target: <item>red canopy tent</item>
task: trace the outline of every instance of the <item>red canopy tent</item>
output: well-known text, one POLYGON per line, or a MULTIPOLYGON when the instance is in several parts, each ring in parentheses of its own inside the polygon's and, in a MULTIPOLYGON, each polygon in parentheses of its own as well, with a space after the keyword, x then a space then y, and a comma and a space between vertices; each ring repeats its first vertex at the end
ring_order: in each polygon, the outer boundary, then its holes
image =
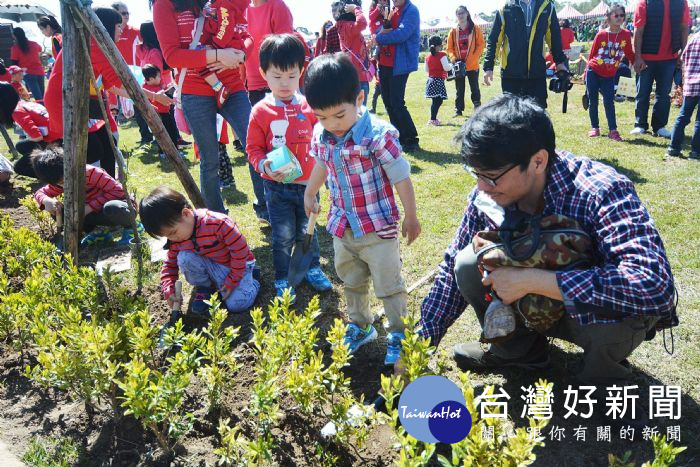
POLYGON ((597 5, 597 6, 583 16, 583 18, 587 18, 600 17, 605 16, 609 10, 609 6, 602 1, 597 5))
POLYGON ((556 16, 560 19, 578 19, 583 17, 584 15, 570 5, 566 5, 556 16))

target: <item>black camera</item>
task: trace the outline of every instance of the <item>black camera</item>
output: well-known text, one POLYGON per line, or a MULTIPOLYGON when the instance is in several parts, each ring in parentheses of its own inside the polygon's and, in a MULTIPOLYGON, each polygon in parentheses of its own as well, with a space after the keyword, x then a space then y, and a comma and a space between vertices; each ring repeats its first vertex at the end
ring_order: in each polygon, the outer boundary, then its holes
POLYGON ((562 104, 562 113, 566 113, 568 104, 568 91, 573 87, 573 83, 571 81, 572 74, 567 70, 560 70, 555 73, 555 75, 550 81, 549 86, 549 90, 556 93, 564 93, 562 104))
POLYGON ((457 78, 461 78, 465 77, 467 73, 466 70, 466 66, 465 62, 460 60, 454 63, 451 70, 448 72, 447 81, 451 81, 457 78))
POLYGON ((334 20, 339 21, 351 21, 355 22, 356 18, 355 14, 345 12, 346 5, 355 5, 361 7, 362 0, 341 0, 343 1, 336 2, 332 4, 334 20))

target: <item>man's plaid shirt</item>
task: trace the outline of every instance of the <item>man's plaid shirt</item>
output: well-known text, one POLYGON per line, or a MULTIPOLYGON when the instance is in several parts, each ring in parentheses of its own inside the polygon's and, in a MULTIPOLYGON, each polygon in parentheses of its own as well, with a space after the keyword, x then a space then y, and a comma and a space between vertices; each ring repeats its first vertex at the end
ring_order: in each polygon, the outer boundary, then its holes
MULTIPOLYGON (((654 315, 678 324, 674 306, 675 292, 674 281, 662 241, 649 214, 638 197, 631 181, 606 165, 584 158, 578 158, 567 152, 558 151, 558 157, 552 165, 544 194, 545 205, 543 215, 560 214, 576 220, 591 237, 598 257, 598 264, 590 269, 557 272, 557 281, 563 297, 567 313, 583 325, 598 323, 614 323, 634 315, 654 315)), ((468 303, 459 292, 454 274, 455 258, 458 252, 469 245, 476 231, 494 229, 493 223, 472 204, 478 193, 476 186, 468 197, 468 205, 461 223, 452 242, 446 251, 433 286, 422 304, 420 327, 422 336, 431 338, 436 345, 450 326, 464 311, 468 303)))
POLYGON ((697 97, 700 96, 700 34, 696 33, 689 40, 681 56, 683 63, 683 96, 697 97))

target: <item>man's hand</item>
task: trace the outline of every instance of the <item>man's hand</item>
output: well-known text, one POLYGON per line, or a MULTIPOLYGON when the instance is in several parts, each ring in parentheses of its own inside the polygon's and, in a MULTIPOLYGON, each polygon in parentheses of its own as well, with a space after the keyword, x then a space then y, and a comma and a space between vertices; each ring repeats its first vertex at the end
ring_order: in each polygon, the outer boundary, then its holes
POLYGON ((408 240, 407 244, 409 245, 420 235, 421 231, 421 226, 415 214, 410 215, 405 215, 402 225, 402 236, 408 240))
POLYGON ((484 79, 483 81, 485 86, 490 86, 493 80, 493 70, 488 70, 490 71, 485 71, 484 75, 484 79))
POLYGON ((225 286, 222 286, 222 287, 219 291, 221 295, 221 301, 224 302, 227 300, 233 291, 233 289, 231 289, 225 286))
POLYGON ((309 216, 313 213, 320 213, 320 205, 317 200, 315 195, 311 195, 305 194, 304 197, 304 207, 306 215, 309 216))
POLYGON ((641 56, 638 56, 635 61, 634 65, 634 69, 637 74, 638 74, 645 70, 648 66, 644 60, 641 56))
POLYGON ((267 175, 275 181, 281 183, 282 183, 287 175, 283 172, 278 170, 272 171, 270 168, 272 161, 267 159, 263 164, 263 168, 266 175, 267 175))
POLYGON ((509 267, 501 267, 491 271, 487 277, 482 280, 482 284, 486 287, 491 287, 504 304, 509 305, 531 292, 528 287, 527 274, 534 269, 509 267))
POLYGON ((45 210, 50 213, 50 214, 55 215, 58 209, 62 208, 62 207, 61 203, 56 200, 48 197, 43 200, 43 205, 45 210))

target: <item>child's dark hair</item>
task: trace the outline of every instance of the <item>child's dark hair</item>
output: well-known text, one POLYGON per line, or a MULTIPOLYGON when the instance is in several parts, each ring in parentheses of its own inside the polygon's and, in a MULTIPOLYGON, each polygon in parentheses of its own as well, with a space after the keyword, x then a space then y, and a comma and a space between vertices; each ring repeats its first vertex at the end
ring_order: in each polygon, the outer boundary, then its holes
POLYGON ((182 217, 182 210, 185 208, 193 209, 183 194, 166 186, 160 186, 151 192, 148 196, 141 200, 139 207, 140 218, 146 232, 153 236, 160 236, 164 228, 175 225, 182 217))
POLYGON ((30 156, 30 161, 37 178, 44 183, 55 184, 61 181, 64 177, 64 156, 63 149, 59 146, 50 146, 42 150, 36 149, 30 156))
POLYGON ((442 46, 442 41, 441 37, 437 35, 434 35, 429 38, 430 53, 434 56, 437 52, 437 47, 442 46))
POLYGON ((608 20, 612 17, 613 13, 617 10, 621 8, 623 15, 626 15, 626 11, 625 6, 619 3, 615 3, 610 6, 606 16, 608 20))
POLYGON ((162 73, 161 72, 155 65, 149 64, 147 64, 142 67, 142 73, 145 80, 149 80, 155 78, 162 73))
POLYGON ((360 84, 357 72, 353 64, 347 54, 339 52, 334 54, 328 54, 318 57, 311 62, 307 70, 304 83, 304 91, 308 104, 315 109, 326 109, 346 103, 355 104, 360 91, 360 84))
POLYGON ((265 72, 273 65, 283 71, 287 71, 295 67, 303 71, 306 57, 304 45, 300 39, 294 34, 276 34, 274 35, 268 35, 261 44, 259 52, 259 60, 261 69, 265 72))

